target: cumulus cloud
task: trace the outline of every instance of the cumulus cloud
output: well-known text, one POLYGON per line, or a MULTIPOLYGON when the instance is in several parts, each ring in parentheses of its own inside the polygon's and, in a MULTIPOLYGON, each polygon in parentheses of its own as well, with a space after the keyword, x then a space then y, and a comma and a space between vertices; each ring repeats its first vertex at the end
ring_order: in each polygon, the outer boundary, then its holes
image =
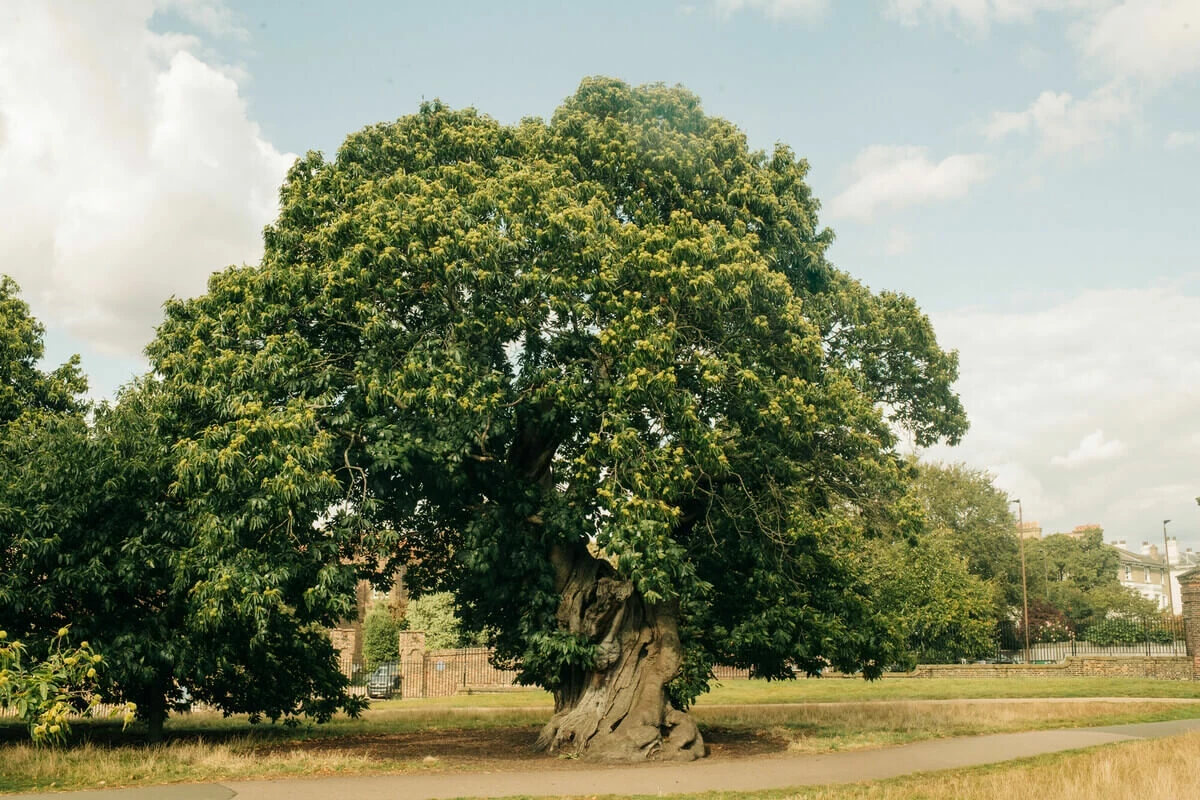
POLYGON ((1173 131, 1167 136, 1164 144, 1166 148, 1170 150, 1181 149, 1193 149, 1200 148, 1200 133, 1194 132, 1189 132, 1173 131))
POLYGON ((965 27, 974 31, 986 31, 992 24, 1005 23, 1029 22, 1040 12, 1078 11, 1104 4, 1095 0, 888 0, 885 9, 887 14, 906 26, 915 26, 926 20, 965 27))
POLYGON ((912 205, 962 196, 975 184, 989 178, 991 169, 988 157, 978 154, 955 154, 937 162, 931 161, 926 148, 875 145, 865 149, 856 159, 851 169, 853 180, 850 186, 834 198, 830 205, 830 214, 835 217, 869 219, 881 208, 896 209, 912 205))
POLYGON ((1030 23, 1040 14, 1053 13, 1067 21, 1068 38, 1085 65, 1111 79, 1129 79, 1152 85, 1164 84, 1182 76, 1200 71, 1200 4, 1194 0, 887 0, 884 13, 905 25, 913 26, 927 22, 946 25, 976 35, 986 34, 993 25, 1030 23))
POLYGON ((1078 446, 1064 456, 1054 456, 1050 459, 1052 464, 1073 469, 1091 462, 1107 460, 1120 455, 1125 451, 1125 445, 1119 440, 1107 440, 1102 430, 1098 429, 1083 437, 1078 446))
POLYGON ((1033 134, 1042 152, 1054 154, 1074 153, 1087 156, 1101 152, 1113 138, 1121 126, 1134 116, 1135 104, 1128 90, 1115 85, 1107 85, 1080 99, 1073 98, 1070 93, 1042 92, 1026 110, 1014 112, 995 112, 985 127, 985 134, 992 140, 999 140, 1013 134, 1033 134))
POLYGON ((1027 519, 1039 519, 1048 530, 1065 530, 1084 522, 1100 522, 1108 533, 1133 540, 1160 519, 1195 520, 1195 524, 1181 524, 1178 533, 1192 541, 1200 536, 1200 522, 1194 501, 1200 481, 1200 367, 1200 297, 1169 288, 1088 291, 1050 308, 1003 313, 963 310, 931 315, 942 345, 959 349, 961 378, 958 386, 973 427, 958 448, 935 448, 926 455, 945 460, 961 460, 996 473, 998 486, 1023 499, 1027 519), (1174 492, 1171 487, 1194 487, 1174 492))
POLYGON ((787 20, 810 21, 822 17, 829 5, 828 0, 715 0, 715 6, 719 14, 725 17, 744 10, 755 10, 774 20, 787 20))
POLYGON ((1117 77, 1133 79, 1152 85, 1162 85, 1182 76, 1200 71, 1200 3, 1195 0, 1126 0, 1115 4, 1109 4, 1098 13, 1084 16, 1075 26, 1073 38, 1087 62, 1117 77))
POLYGON ((168 5, 206 30, 239 36, 233 18, 220 3, 203 0, 170 3, 146 1, 109 4, 19 1, 0 13, 0 144, 0 215, 0 268, 17 278, 37 315, 108 353, 137 354, 151 336, 163 302, 169 295, 190 296, 203 290, 208 274, 229 264, 256 261, 261 255, 261 228, 277 214, 277 190, 294 156, 276 151, 247 114, 234 71, 206 61, 196 37, 149 28, 156 9, 168 5))

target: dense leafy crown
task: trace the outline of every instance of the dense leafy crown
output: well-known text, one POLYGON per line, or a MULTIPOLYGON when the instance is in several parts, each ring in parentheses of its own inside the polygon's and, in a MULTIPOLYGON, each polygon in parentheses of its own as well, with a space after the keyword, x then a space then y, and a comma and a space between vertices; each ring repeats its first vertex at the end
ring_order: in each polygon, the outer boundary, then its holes
MULTIPOLYGON (((807 165, 782 145, 769 154, 753 151, 733 124, 703 114, 696 97, 680 89, 589 79, 550 119, 505 126, 475 112, 426 103, 417 114, 352 134, 332 162, 310 152, 288 173, 279 220, 266 231, 262 265, 226 270, 194 301, 172 302, 149 356, 174 404, 178 491, 188 493, 229 544, 298 535, 318 549, 336 547, 384 572, 403 561, 417 589, 454 588, 469 626, 493 630, 502 654, 522 662, 528 678, 552 685, 561 664, 590 658, 589 648, 557 629, 549 549, 557 543, 591 541, 651 602, 680 603, 693 677, 715 660, 753 665, 765 674, 783 674, 786 662, 863 664, 880 655, 879 632, 867 623, 834 547, 838 535, 885 516, 897 485, 892 425, 906 426, 920 443, 961 437, 966 421, 952 388, 957 359, 939 349, 927 319, 903 295, 875 295, 824 260, 833 235, 817 225, 817 205, 803 181, 807 165)), ((289 579, 264 563, 269 582, 289 579)))

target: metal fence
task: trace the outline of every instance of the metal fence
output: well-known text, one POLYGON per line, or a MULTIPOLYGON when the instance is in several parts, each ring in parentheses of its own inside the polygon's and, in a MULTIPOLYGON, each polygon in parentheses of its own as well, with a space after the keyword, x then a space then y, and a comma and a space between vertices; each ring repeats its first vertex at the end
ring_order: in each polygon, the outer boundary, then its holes
MULTIPOLYGON (((1187 655, 1183 619, 1176 617, 1151 617, 1147 618, 1108 618, 1090 625, 1073 628, 1064 625, 1046 626, 1030 631, 1028 661, 1032 663, 1062 662, 1069 657, 1082 656, 1164 657, 1187 655)), ((994 639, 994 652, 987 654, 983 661, 1021 663, 1026 660, 1025 637, 1019 622, 1006 620, 998 624, 994 639)), ((948 663, 948 659, 932 657, 928 654, 918 654, 920 663, 948 663)))
MULTIPOLYGON (((469 691, 494 691, 515 687, 516 671, 498 669, 490 663, 491 650, 487 648, 462 648, 464 649, 430 651, 398 659, 392 663, 402 676, 399 696, 410 698, 446 696, 469 691)), ((368 685, 373 671, 359 660, 345 657, 341 661, 341 669, 350 679, 350 692, 357 694, 368 694, 368 685)))
POLYGON ((497 690, 514 687, 518 671, 499 669, 491 664, 491 650, 487 648, 464 648, 453 650, 439 650, 426 652, 420 664, 416 659, 405 659, 402 663, 406 679, 410 676, 421 681, 419 689, 416 685, 404 687, 404 697, 441 697, 467 691, 497 690))
POLYGON ((362 659, 356 659, 347 654, 342 654, 339 660, 340 669, 350 680, 348 691, 352 694, 362 695, 366 694, 369 671, 362 659))

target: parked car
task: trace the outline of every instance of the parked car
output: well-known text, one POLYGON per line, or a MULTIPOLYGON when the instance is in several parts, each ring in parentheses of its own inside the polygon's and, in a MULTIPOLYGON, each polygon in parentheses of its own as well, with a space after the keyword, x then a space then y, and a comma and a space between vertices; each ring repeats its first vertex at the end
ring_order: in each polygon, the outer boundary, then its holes
POLYGON ((400 693, 402 678, 400 666, 397 662, 386 662, 373 669, 367 681, 367 694, 369 698, 388 699, 400 693))

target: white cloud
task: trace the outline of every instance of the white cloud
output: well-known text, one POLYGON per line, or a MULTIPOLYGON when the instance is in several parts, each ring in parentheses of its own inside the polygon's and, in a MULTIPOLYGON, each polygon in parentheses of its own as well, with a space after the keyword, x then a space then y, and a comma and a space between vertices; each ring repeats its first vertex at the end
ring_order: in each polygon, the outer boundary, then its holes
POLYGON ((884 13, 909 27, 928 22, 946 25, 976 35, 986 34, 993 25, 1030 23, 1041 14, 1056 14, 1068 22, 1070 40, 1085 65, 1110 79, 1132 79, 1151 85, 1164 84, 1181 76, 1200 71, 1200 3, 1195 0, 888 0, 884 13))
POLYGON ((1189 132, 1173 131, 1166 137, 1164 145, 1169 150, 1193 148, 1200 148, 1200 133, 1194 132, 1189 132))
POLYGON ((235 14, 219 0, 154 0, 157 9, 175 11, 190 22, 211 34, 223 37, 231 37, 244 40, 249 39, 249 33, 238 21, 235 14))
POLYGON ((916 204, 962 196, 975 184, 990 176, 991 170, 988 157, 978 154, 955 154, 935 163, 929 159, 926 148, 875 145, 865 149, 856 159, 851 169, 853 180, 850 186, 834 198, 830 205, 830 214, 835 217, 869 219, 881 208, 900 208, 916 204))
POLYGON ((984 32, 994 23, 1023 23, 1031 21, 1038 13, 1074 11, 1105 5, 1104 0, 888 0, 885 12, 906 26, 915 26, 926 20, 963 27, 975 32, 984 32))
POLYGON ((726 16, 744 10, 756 10, 773 20, 788 20, 811 21, 823 16, 829 5, 829 0, 715 0, 715 6, 719 14, 726 16))
MULTIPOLYGON (((0 186, 0 216, 0 268, 15 276, 38 316, 109 353, 136 354, 150 337, 168 295, 190 296, 203 290, 208 274, 229 264, 255 261, 261 256, 261 228, 277 213, 277 189, 294 156, 277 152, 247 115, 234 72, 202 60, 195 37, 149 30, 158 2, 113 3, 24 2, 9 6, 0 24, 0 186)), ((220 3, 186 0, 175 9, 206 29, 236 33, 231 17, 220 3)))
POLYGON ((1005 313, 964 310, 931 315, 942 345, 959 349, 961 378, 958 386, 973 426, 959 448, 935 448, 928 455, 945 460, 961 460, 996 473, 998 486, 1023 499, 1026 519, 1039 519, 1048 530, 1065 530, 1084 522, 1100 522, 1108 533, 1133 540, 1143 534, 1142 527, 1171 517, 1181 521, 1179 535, 1193 541, 1200 540, 1200 518, 1193 499, 1200 493, 1200 387, 1200 297, 1169 288, 1088 291, 1048 309, 1005 313), (1165 494, 1158 488, 1174 485, 1193 488, 1165 494))
POLYGON ((1036 136, 1039 147, 1043 152, 1054 154, 1073 153, 1084 155, 1094 155, 1105 148, 1121 126, 1133 118, 1136 106, 1128 90, 1115 85, 1109 85, 1098 89, 1083 99, 1074 99, 1070 93, 1042 92, 1026 110, 1017 112, 995 112, 984 130, 989 139, 996 140, 1015 134, 1032 134, 1036 136))
POLYGON ((1073 469, 1091 462, 1108 460, 1122 454, 1125 450, 1125 445, 1119 440, 1108 440, 1100 428, 1083 437, 1077 446, 1064 456, 1053 456, 1050 460, 1052 464, 1073 469))
POLYGON ((1117 77, 1134 79, 1153 85, 1165 84, 1178 77, 1200 71, 1200 3, 1195 0, 1127 0, 1109 6, 1098 13, 1086 16, 1075 27, 1073 38, 1087 62, 1117 77))

